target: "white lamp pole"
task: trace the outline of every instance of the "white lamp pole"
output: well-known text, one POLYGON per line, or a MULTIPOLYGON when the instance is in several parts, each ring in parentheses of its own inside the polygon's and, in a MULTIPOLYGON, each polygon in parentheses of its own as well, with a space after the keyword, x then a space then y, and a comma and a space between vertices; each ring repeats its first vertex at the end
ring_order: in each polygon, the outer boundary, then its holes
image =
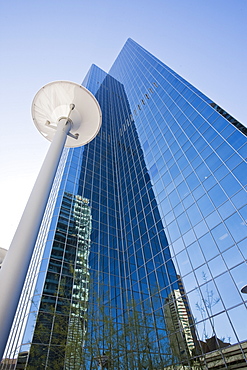
POLYGON ((64 146, 73 147, 81 146, 91 141, 97 134, 101 125, 101 111, 98 103, 95 98, 88 90, 81 86, 70 82, 62 81, 51 83, 43 87, 35 96, 32 108, 33 119, 40 132, 52 142, 38 176, 15 234, 0 271, 0 359, 2 358, 12 324, 26 277, 33 251, 45 210, 64 146))

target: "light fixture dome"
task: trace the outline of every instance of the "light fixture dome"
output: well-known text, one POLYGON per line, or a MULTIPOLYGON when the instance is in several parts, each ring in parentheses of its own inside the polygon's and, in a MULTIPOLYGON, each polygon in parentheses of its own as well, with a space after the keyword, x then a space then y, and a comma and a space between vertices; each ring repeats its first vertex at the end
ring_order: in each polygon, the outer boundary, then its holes
POLYGON ((40 133, 50 141, 52 141, 59 121, 67 119, 69 114, 69 120, 72 124, 72 126, 66 140, 65 147, 78 147, 86 144, 95 138, 101 127, 102 116, 100 107, 96 99, 91 92, 81 85, 67 81, 56 81, 48 84, 41 88, 34 97, 31 110, 33 120, 40 133))

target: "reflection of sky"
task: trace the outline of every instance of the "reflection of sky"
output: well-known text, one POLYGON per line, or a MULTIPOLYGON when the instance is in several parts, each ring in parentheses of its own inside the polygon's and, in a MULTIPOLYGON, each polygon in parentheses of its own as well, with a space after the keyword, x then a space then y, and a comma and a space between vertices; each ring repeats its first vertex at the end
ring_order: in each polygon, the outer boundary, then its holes
POLYGON ((243 341, 246 340, 246 321, 243 320, 243 319, 246 315, 246 307, 242 305, 243 306, 239 306, 233 309, 228 311, 229 316, 232 321, 234 329, 236 330, 238 337, 239 341, 243 341))
MULTIPOLYGON (((227 272, 215 278, 215 282, 209 279, 209 270, 203 267, 197 270, 196 273, 197 281, 195 279, 193 273, 188 274, 183 280, 183 283, 187 292, 187 296, 189 301, 192 314, 197 324, 197 331, 200 339, 205 340, 207 335, 208 339, 215 334, 219 339, 225 338, 225 342, 229 342, 229 336, 230 338, 230 343, 233 344, 238 340, 242 341, 246 339, 246 332, 245 327, 243 324, 246 319, 246 307, 241 305, 232 309, 225 313, 224 310, 242 303, 240 289, 243 285, 243 277, 247 275, 247 266, 243 263, 242 265, 238 266, 231 270, 234 279, 237 281, 238 289, 237 289, 233 282, 229 273, 227 272), (232 322, 237 334, 237 339, 229 321, 228 314, 232 322), (198 282, 203 285, 199 288, 196 288, 198 282), (212 319, 208 321, 207 317, 212 315, 212 319)), ((221 274, 219 270, 218 275, 221 274)))
MULTIPOLYGON (((184 249, 184 244, 181 238, 177 239, 173 244, 171 249, 174 262, 176 269, 181 276, 188 298, 192 314, 197 324, 197 330, 199 338, 203 340, 214 335, 232 344, 238 340, 242 341, 246 339, 246 332, 241 323, 246 321, 246 307, 241 305, 243 297, 246 301, 247 297, 239 291, 246 284, 247 266, 243 261, 243 256, 240 251, 245 254, 244 243, 240 244, 240 250, 235 246, 229 247, 233 242, 228 230, 221 224, 213 230, 213 234, 220 247, 224 251, 221 255, 212 237, 208 234, 200 238, 199 242, 192 243, 188 249, 184 249), (235 335, 229 320, 230 317, 236 330, 237 336, 235 335), (224 311, 239 304, 239 306, 229 310, 229 316, 224 311), (205 319, 212 315, 216 315, 211 321, 205 319), (204 253, 201 253, 200 245, 204 253), (205 258, 209 263, 205 264, 205 258), (231 272, 226 272, 228 268, 231 272), (195 271, 191 272, 193 267, 195 271)), ((244 227, 243 223, 239 222, 239 228, 244 227)), ((236 237, 241 234, 235 233, 236 237)), ((242 238, 246 235, 242 233, 242 238)))
MULTIPOLYGON (((237 208, 246 203, 242 192, 233 197, 231 196, 241 188, 230 173, 222 182, 222 189, 213 177, 209 183, 208 176, 203 185, 210 190, 205 193, 202 186, 198 187, 193 193, 194 198, 200 197, 197 205, 190 196, 181 199, 186 208, 186 212, 181 213, 181 204, 177 205, 178 201, 177 194, 170 185, 162 190, 162 181, 155 183, 155 192, 160 203, 158 204, 164 217, 166 228, 168 232, 173 260, 178 274, 181 275, 188 297, 193 315, 196 321, 203 320, 203 323, 198 323, 198 333, 201 340, 216 334, 218 338, 231 338, 231 343, 239 339, 243 340, 243 330, 239 334, 239 338, 235 336, 227 314, 223 312, 237 305, 239 311, 242 315, 242 321, 246 321, 246 310, 241 308, 245 298, 240 292, 242 286, 246 284, 247 268, 243 257, 247 255, 242 241, 247 236, 246 219, 246 206, 240 208, 238 214, 225 194, 230 195, 237 208), (209 317, 216 314, 215 318, 204 321, 209 317), (200 212, 205 216, 203 220, 200 212), (214 206, 219 209, 214 211, 214 206), (239 243, 239 248, 234 244, 239 243), (165 198, 168 192, 168 199, 165 198), (225 225, 221 220, 225 220, 225 225), (193 230, 189 229, 193 226, 193 230)), ((192 191, 196 183, 194 178, 195 174, 187 176, 186 180, 192 191)), ((176 187, 180 196, 186 196, 184 185, 176 187)), ((245 184, 246 180, 240 175, 239 181, 245 184)), ((195 170, 200 173, 202 164, 195 170)), ((236 155, 235 167, 239 162, 236 155)), ((241 137, 242 144, 246 138, 241 137)), ((234 175, 238 173, 235 169, 234 175)))

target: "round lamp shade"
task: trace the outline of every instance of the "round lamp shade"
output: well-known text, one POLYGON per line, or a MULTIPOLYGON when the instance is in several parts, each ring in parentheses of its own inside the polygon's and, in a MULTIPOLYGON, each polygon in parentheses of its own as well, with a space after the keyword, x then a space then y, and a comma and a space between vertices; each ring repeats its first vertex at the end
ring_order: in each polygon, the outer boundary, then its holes
POLYGON ((100 107, 95 97, 84 87, 75 83, 67 81, 56 81, 48 84, 41 88, 35 96, 32 105, 32 118, 39 132, 51 142, 56 132, 56 128, 60 120, 66 120, 69 114, 69 121, 73 124, 69 132, 76 137, 67 136, 65 147, 78 147, 89 143, 98 133, 101 126, 102 116, 100 107))
POLYGON ((241 292, 247 294, 247 286, 246 284, 243 288, 242 286, 241 292))

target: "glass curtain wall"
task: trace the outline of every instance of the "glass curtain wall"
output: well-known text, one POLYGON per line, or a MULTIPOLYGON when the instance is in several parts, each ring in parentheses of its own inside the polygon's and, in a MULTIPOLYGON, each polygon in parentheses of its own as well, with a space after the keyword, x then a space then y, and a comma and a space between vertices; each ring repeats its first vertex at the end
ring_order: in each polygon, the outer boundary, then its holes
MULTIPOLYGON (((247 178, 247 167, 246 163, 247 151, 246 128, 216 104, 148 52, 133 41, 129 39, 109 72, 124 85, 136 127, 139 141, 144 153, 144 157, 168 242, 173 264, 180 279, 185 305, 189 304, 189 315, 193 320, 193 329, 200 347, 200 351, 205 355, 205 367, 213 358, 208 354, 217 349, 222 366, 235 358, 230 351, 237 351, 239 361, 246 362, 246 332, 242 323, 246 322, 246 296, 240 290, 246 283, 246 242, 247 230, 246 226, 247 198, 246 190, 247 178)), ((179 295, 176 301, 178 317, 178 307, 181 299, 179 295)), ((174 300, 177 294, 173 292, 174 300)))

